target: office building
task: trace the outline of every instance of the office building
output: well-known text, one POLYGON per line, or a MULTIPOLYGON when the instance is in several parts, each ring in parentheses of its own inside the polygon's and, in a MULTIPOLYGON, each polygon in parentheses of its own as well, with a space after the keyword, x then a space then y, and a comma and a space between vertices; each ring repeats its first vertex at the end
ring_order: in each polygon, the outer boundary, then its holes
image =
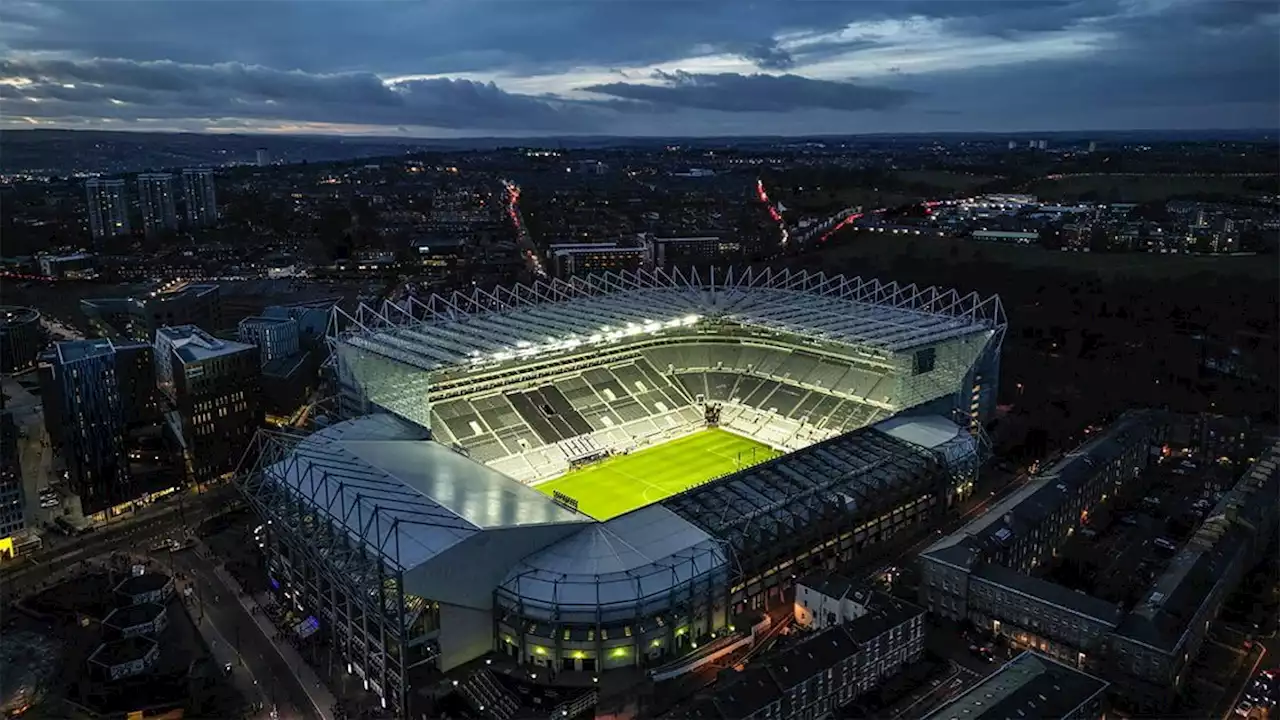
POLYGON ((265 167, 271 165, 271 159, 269 151, 267 149, 259 148, 256 152, 256 163, 258 167, 265 167))
POLYGON ((128 236, 131 231, 129 219, 128 201, 124 180, 117 179, 91 178, 85 182, 91 236, 95 241, 120 236, 128 236))
MULTIPOLYGON (((25 496, 22 479, 22 471, 18 447, 19 437, 17 425, 10 411, 0 409, 0 544, 25 528, 25 496)), ((3 559, 3 553, 12 551, 6 544, 0 545, 0 559, 3 559)))
POLYGON ((47 277, 62 279, 86 279, 96 276, 96 259, 93 254, 85 253, 76 253, 62 256, 46 255, 38 257, 38 264, 41 274, 47 277))
POLYGON ((300 348, 299 324, 291 318, 267 317, 258 316, 244 319, 238 324, 238 341, 259 347, 260 362, 264 367, 272 362, 297 354, 300 348))
POLYGON ((984 678, 961 695, 926 716, 924 720, 1005 720, 1012 718, 1043 720, 1101 720, 1106 717, 1106 692, 1109 682, 1079 671, 1033 651, 1025 651, 992 674, 984 678))
POLYGON ((216 224, 219 216, 217 204, 213 169, 208 168, 186 168, 182 172, 186 221, 189 227, 208 227, 216 224))
POLYGON ((136 498, 128 463, 125 434, 126 414, 116 364, 116 345, 109 339, 58 342, 41 357, 40 372, 46 430, 54 450, 62 460, 66 470, 69 490, 79 496, 83 515, 112 514, 114 509, 136 498))
POLYGON ((312 353, 300 345, 300 330, 298 321, 288 317, 260 317, 245 318, 238 326, 240 342, 258 346, 263 378, 263 403, 266 413, 277 421, 283 422, 305 404, 310 394, 318 383, 317 369, 312 361, 312 353))
POLYGON ((597 272, 635 270, 649 266, 649 250, 643 246, 625 247, 615 242, 605 243, 562 243, 549 245, 548 252, 555 277, 565 278, 597 272))
POLYGON ((713 720, 784 720, 832 716, 837 710, 875 688, 923 655, 925 610, 881 593, 867 592, 867 604, 857 617, 806 636, 790 646, 753 661, 744 672, 720 681, 713 693, 669 714, 670 718, 694 717, 713 720))
POLYGON ((726 258, 731 258, 741 253, 743 249, 742 243, 735 240, 724 240, 715 236, 675 237, 658 237, 645 234, 640 236, 640 242, 649 252, 649 262, 655 267, 685 267, 716 262, 726 258))
POLYGON ((182 448, 189 481, 204 482, 217 479, 235 469, 263 420, 261 400, 261 372, 258 347, 244 343, 220 340, 192 325, 160 328, 155 337, 155 355, 157 386, 172 408, 166 413, 167 428, 182 448))
POLYGON ((0 306, 0 374, 22 373, 35 366, 37 356, 46 344, 46 336, 39 312, 31 308, 8 306, 0 306))
POLYGON ((1088 152, 1093 153, 1097 151, 1098 145, 1097 141, 1090 141, 1088 144, 1088 152))
POLYGON ((81 310, 99 333, 106 336, 151 342, 160 327, 190 324, 218 329, 222 327, 222 306, 219 286, 215 284, 183 283, 170 283, 130 297, 86 299, 81 301, 81 310))
POLYGON ((137 179, 144 232, 149 236, 177 230, 176 196, 173 176, 169 173, 146 173, 139 175, 137 179))

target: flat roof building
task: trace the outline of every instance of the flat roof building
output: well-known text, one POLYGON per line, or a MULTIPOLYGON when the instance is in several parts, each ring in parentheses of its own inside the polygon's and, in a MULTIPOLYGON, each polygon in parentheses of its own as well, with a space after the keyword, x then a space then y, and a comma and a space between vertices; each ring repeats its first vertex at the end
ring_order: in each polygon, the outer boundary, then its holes
POLYGON ((124 179, 89 178, 85 183, 91 236, 96 241, 119 236, 128 236, 131 232, 128 201, 124 179))
POLYGON ((1012 717, 1030 720, 1099 720, 1107 715, 1105 692, 1110 683, 1065 665, 1033 651, 1025 651, 979 682, 963 694, 926 716, 924 720, 1007 720, 1012 717))
POLYGON ((190 324, 215 330, 222 328, 222 305, 220 289, 218 284, 175 282, 141 291, 128 297, 84 299, 80 301, 81 311, 102 335, 152 342, 158 329, 162 327, 190 324))
POLYGON ((235 469, 264 420, 261 392, 262 372, 257 346, 215 338, 192 324, 158 329, 155 344, 156 375, 159 391, 171 401, 172 409, 166 415, 168 429, 182 447, 189 481, 203 482, 217 478, 235 469))

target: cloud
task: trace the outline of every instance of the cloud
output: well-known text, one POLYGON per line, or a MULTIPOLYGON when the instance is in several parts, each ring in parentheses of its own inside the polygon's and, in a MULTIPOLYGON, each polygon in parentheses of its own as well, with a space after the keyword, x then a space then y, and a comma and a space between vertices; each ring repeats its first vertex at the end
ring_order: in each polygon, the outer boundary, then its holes
POLYGON ((700 74, 678 71, 654 73, 657 84, 619 82, 593 85, 581 89, 585 91, 627 100, 686 108, 727 112, 752 112, 783 113, 803 109, 824 109, 845 111, 884 110, 900 107, 912 98, 913 93, 888 88, 856 85, 852 83, 815 80, 791 74, 781 75, 756 74, 746 75, 732 73, 700 74))
POLYGON ((591 107, 505 92, 495 84, 444 78, 408 81, 389 86, 371 73, 314 74, 233 63, 194 65, 169 61, 0 59, 0 77, 23 79, 6 90, 9 113, 36 118, 88 115, 121 119, 160 118, 253 118, 312 122, 401 125, 453 128, 591 131, 599 117, 591 107))
POLYGON ((795 65, 795 59, 789 52, 772 42, 771 44, 760 44, 746 50, 741 54, 744 58, 755 63, 759 68, 767 70, 784 70, 789 69, 795 65))
POLYGON ((877 132, 907 130, 1002 130, 1124 127, 1274 126, 1280 114, 1280 14, 1273 0, 850 0, 826 3, 785 0, 483 0, 436 0, 430 3, 374 0, 203 0, 194 3, 141 0, 8 0, 0 3, 0 91, 4 101, 2 125, 24 117, 68 126, 107 121, 115 126, 234 127, 239 121, 255 129, 356 127, 389 132, 502 134, 608 133, 616 134, 877 132), (29 85, 4 84, 4 77, 25 77, 29 85))

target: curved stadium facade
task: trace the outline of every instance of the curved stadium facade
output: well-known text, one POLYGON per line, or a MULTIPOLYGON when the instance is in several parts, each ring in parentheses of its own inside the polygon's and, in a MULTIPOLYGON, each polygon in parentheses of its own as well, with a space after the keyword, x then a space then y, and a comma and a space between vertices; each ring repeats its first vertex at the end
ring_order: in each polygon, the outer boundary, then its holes
POLYGON ((329 336, 347 419, 304 438, 264 434, 260 461, 242 477, 242 490, 264 519, 271 580, 300 616, 313 615, 356 671, 398 712, 418 666, 448 670, 495 650, 528 665, 593 672, 664 665, 705 641, 739 633, 734 618, 777 602, 791 578, 813 567, 837 567, 935 515, 968 490, 984 451, 981 427, 993 408, 1004 317, 998 298, 813 273, 733 271, 705 275, 655 272, 610 274, 359 309, 351 315, 335 310, 329 336), (595 496, 608 497, 610 512, 592 510, 595 496))

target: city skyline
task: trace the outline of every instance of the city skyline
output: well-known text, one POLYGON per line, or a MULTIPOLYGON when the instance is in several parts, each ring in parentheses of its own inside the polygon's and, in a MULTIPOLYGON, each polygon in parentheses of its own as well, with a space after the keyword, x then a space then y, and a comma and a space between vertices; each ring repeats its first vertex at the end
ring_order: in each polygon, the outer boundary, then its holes
POLYGON ((772 3, 564 2, 537 5, 515 2, 418 4, 394 3, 253 4, 219 0, 197 4, 108 2, 70 4, 34 1, 6 3, 0 13, 0 82, 6 89, 5 127, 386 135, 413 137, 580 135, 789 135, 891 132, 1246 128, 1274 126, 1280 104, 1280 11, 1273 3, 1176 0, 1169 2, 922 2, 772 3), (128 30, 103 34, 104 26, 128 30))

